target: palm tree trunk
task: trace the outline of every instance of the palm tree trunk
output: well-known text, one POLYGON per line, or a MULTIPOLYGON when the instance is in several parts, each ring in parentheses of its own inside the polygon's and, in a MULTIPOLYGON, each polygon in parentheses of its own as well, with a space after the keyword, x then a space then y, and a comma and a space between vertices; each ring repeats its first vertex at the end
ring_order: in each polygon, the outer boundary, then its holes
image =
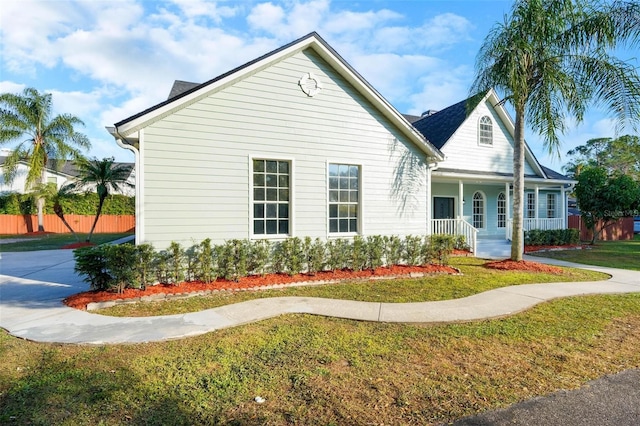
MULTIPOLYGON (((39 196, 36 202, 37 206, 38 226, 38 232, 45 232, 44 225, 44 217, 43 212, 45 203, 45 199, 39 196)), ((42 171, 40 178, 40 185, 44 185, 46 181, 46 167, 42 171)))
POLYGON ((524 243, 523 239, 524 199, 524 155, 525 151, 524 136, 524 108, 516 108, 516 112, 514 136, 513 170, 514 178, 513 184, 514 188, 513 201, 513 222, 511 252, 511 260, 518 261, 523 261, 524 243))
POLYGON ((57 201, 54 205, 54 211, 57 216, 61 219, 63 223, 72 234, 76 240, 77 241, 79 242, 79 239, 76 233, 70 225, 69 225, 64 216, 63 210, 59 203, 57 201))
POLYGON ((100 197, 97 212, 92 226, 90 232, 85 241, 89 243, 92 236, 98 220, 101 214, 102 207, 106 197, 100 197))

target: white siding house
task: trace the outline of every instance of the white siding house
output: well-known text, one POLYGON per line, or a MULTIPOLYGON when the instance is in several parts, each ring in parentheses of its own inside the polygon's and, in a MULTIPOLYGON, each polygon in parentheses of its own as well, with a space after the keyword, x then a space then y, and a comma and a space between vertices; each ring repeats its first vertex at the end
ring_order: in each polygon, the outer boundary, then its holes
MULTIPOLYGON (((328 238, 374 235, 401 235, 452 232, 472 236, 505 236, 510 222, 513 137, 513 125, 492 91, 467 115, 464 101, 430 116, 410 118, 399 113, 317 34, 313 33, 203 84, 176 81, 167 100, 118 123, 109 130, 120 147, 133 151, 136 159, 136 243, 148 242, 165 249, 173 240, 187 246, 210 237, 215 244, 230 239, 286 238, 291 236, 328 238)), ((527 154, 527 189, 536 194, 533 219, 547 218, 551 214, 563 221, 567 179, 540 166, 529 150, 527 154)))
POLYGON ((113 133, 121 145, 135 152, 139 173, 136 242, 152 242, 158 248, 167 247, 173 240, 188 245, 208 237, 217 243, 233 238, 340 237, 379 234, 424 234, 428 232, 427 207, 427 164, 444 159, 442 155, 318 36, 310 35, 212 81, 196 86, 166 102, 116 124, 113 133), (409 190, 393 186, 402 160, 407 158, 422 171, 420 180, 409 190))

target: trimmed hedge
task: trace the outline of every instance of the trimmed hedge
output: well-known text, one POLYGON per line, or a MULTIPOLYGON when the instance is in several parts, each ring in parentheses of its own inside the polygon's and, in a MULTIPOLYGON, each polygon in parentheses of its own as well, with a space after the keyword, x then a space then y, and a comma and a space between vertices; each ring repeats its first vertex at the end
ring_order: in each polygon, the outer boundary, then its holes
POLYGON ((560 230, 536 230, 526 231, 525 234, 524 244, 527 246, 536 245, 575 245, 580 243, 580 234, 578 229, 562 229, 560 230))
MULTIPOLYGON (((0 214, 15 215, 24 215, 37 214, 37 207, 35 201, 32 196, 16 193, 9 194, 0 196, 0 214)), ((97 208, 99 199, 97 193, 85 193, 83 194, 73 194, 60 200, 60 203, 63 208, 65 214, 90 215, 95 215, 97 208)), ((110 195, 105 201, 102 212, 105 215, 135 215, 135 197, 130 197, 122 195, 110 195)), ((44 214, 54 214, 52 202, 48 201, 45 205, 44 214)))
POLYGON ((93 290, 109 290, 121 292, 126 288, 141 288, 156 283, 169 283, 177 285, 184 281, 213 282, 219 277, 237 281, 246 275, 264 275, 268 273, 283 273, 294 275, 303 272, 312 275, 319 271, 346 269, 356 270, 373 269, 378 267, 399 264, 416 266, 436 263, 446 265, 452 250, 465 243, 454 236, 444 235, 408 236, 402 238, 395 236, 384 236, 355 237, 351 240, 339 239, 324 241, 307 237, 303 239, 296 237, 276 242, 265 240, 229 240, 220 245, 212 245, 209 238, 187 249, 173 241, 167 250, 157 251, 149 244, 135 246, 128 244, 118 246, 106 245, 78 249, 74 252, 76 272, 83 275, 93 290))

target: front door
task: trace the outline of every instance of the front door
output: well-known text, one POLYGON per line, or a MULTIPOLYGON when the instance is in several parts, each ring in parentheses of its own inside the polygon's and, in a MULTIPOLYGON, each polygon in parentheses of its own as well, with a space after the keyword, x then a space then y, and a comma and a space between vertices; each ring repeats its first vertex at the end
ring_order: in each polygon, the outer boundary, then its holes
POLYGON ((433 219, 452 219, 455 217, 454 212, 455 212, 454 205, 454 197, 433 197, 433 219))

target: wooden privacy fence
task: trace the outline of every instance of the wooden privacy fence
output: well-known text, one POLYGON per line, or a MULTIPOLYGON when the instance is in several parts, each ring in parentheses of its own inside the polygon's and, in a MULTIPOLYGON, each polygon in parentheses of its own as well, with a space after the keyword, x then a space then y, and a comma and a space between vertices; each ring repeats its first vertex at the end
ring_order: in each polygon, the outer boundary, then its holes
MULTIPOLYGON (((604 228, 600 235, 599 240, 604 241, 629 240, 633 239, 634 235, 633 230, 633 217, 624 217, 604 228)), ((568 216, 568 228, 576 229, 580 229, 580 239, 583 241, 591 241, 592 237, 592 234, 585 224, 581 216, 568 216)), ((596 227, 597 230, 601 225, 600 223, 596 227)))
MULTIPOLYGON (((38 229, 38 220, 37 215, 0 215, 0 234, 11 235, 17 235, 37 231, 38 229)), ((101 215, 98 221, 94 233, 114 233, 133 232, 135 228, 135 215, 101 215)), ((95 216, 89 216, 68 214, 70 215, 65 215, 65 219, 76 232, 83 233, 89 233, 95 216)), ((44 227, 46 232, 61 233, 70 233, 59 217, 54 214, 46 214, 44 217, 44 227)))

